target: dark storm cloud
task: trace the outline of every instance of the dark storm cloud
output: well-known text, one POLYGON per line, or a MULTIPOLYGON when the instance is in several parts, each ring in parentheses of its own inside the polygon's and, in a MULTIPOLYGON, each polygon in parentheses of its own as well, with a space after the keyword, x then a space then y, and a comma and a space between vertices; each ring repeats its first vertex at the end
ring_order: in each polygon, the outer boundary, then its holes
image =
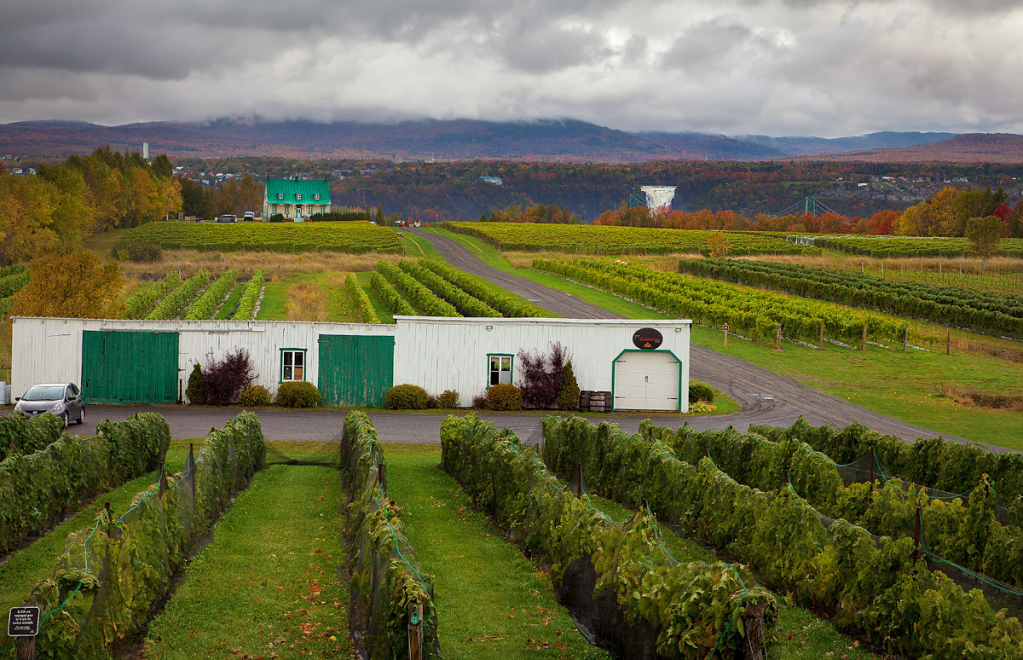
POLYGON ((1016 45, 1023 14, 1011 0, 851 0, 584 0, 513 2, 506 0, 390 0, 358 2, 315 0, 186 0, 162 3, 145 0, 0 0, 0 121, 54 118, 112 122, 233 116, 328 119, 481 118, 498 120, 571 117, 632 130, 699 130, 728 133, 845 134, 875 130, 1023 130, 1023 120, 1017 117, 1023 94, 1013 82, 1023 61, 1016 45))

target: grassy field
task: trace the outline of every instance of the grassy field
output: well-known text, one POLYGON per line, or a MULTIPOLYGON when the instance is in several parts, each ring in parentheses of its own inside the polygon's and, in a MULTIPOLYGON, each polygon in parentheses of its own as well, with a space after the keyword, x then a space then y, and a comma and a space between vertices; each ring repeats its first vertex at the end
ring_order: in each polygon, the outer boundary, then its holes
POLYGON ((200 656, 206 658, 347 658, 352 654, 347 628, 348 593, 336 572, 344 557, 336 539, 341 522, 340 474, 330 467, 274 465, 257 474, 246 491, 237 496, 229 511, 218 521, 213 542, 190 563, 183 581, 165 608, 151 624, 145 642, 145 657, 151 660, 174 660, 200 656))
POLYGON ((408 537, 422 568, 433 574, 442 646, 446 657, 505 660, 545 657, 612 658, 609 654, 590 645, 575 627, 571 617, 554 599, 549 575, 536 563, 530 561, 514 546, 504 541, 502 533, 487 517, 474 510, 456 482, 439 469, 440 446, 385 444, 389 497, 405 510, 401 513, 408 537))
MULTIPOLYGON (((388 496, 405 509, 402 514, 410 540, 422 567, 435 575, 441 638, 446 658, 525 658, 548 657, 607 658, 611 656, 589 645, 576 629, 569 615, 554 599, 549 574, 502 538, 502 532, 484 515, 474 509, 455 481, 439 469, 440 446, 387 444, 384 449, 388 465, 388 496)), ((785 604, 780 597, 780 638, 769 650, 772 657, 846 658, 870 658, 854 641, 837 633, 832 625, 808 612, 785 604)), ((667 548, 677 561, 717 561, 698 544, 664 530, 667 548)), ((634 513, 623 506, 594 497, 590 501, 615 520, 625 520, 634 513)))
MULTIPOLYGON (((907 422, 982 443, 1023 450, 1023 416, 1018 412, 991 410, 961 404, 944 395, 949 385, 993 393, 1023 393, 1023 380, 1018 363, 984 353, 954 351, 947 357, 942 350, 901 352, 870 347, 864 352, 829 346, 823 351, 786 342, 782 351, 731 336, 727 350, 722 347, 722 332, 693 325, 693 342, 745 360, 776 373, 792 377, 810 387, 907 422)), ((478 239, 435 229, 431 230, 462 242, 493 267, 573 294, 584 300, 630 318, 670 318, 612 295, 523 268, 515 268, 495 249, 478 239)), ((979 337, 972 333, 954 332, 953 337, 959 345, 973 341, 982 344, 1005 341, 979 337)))

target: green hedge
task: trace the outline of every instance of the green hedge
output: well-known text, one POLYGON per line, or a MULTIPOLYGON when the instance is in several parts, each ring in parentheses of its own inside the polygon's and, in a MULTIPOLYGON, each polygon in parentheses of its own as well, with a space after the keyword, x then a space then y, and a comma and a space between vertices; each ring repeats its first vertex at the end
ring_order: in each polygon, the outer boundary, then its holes
POLYGON ((359 284, 354 273, 349 273, 346 278, 345 287, 348 293, 355 305, 359 315, 361 322, 377 324, 381 322, 377 316, 370 300, 364 289, 359 284))
POLYGON ((885 312, 899 316, 994 333, 1011 333, 1017 336, 1023 335, 1023 298, 959 288, 891 280, 852 271, 806 267, 801 265, 724 259, 681 259, 678 265, 679 272, 757 287, 764 287, 796 295, 885 312))
POLYGON ((264 275, 262 270, 258 270, 246 285, 236 310, 232 318, 236 320, 251 320, 255 314, 258 301, 263 289, 264 279, 264 275))
POLYGON ((210 276, 209 270, 201 269, 190 278, 166 295, 146 316, 146 320, 167 320, 175 318, 189 301, 208 283, 210 276))
POLYGON ((394 315, 416 316, 417 312, 387 280, 378 272, 374 271, 371 275, 371 285, 383 301, 386 308, 394 315))
POLYGON ((472 296, 482 301, 508 318, 543 317, 548 317, 552 316, 549 312, 533 303, 521 300, 508 294, 500 293, 484 281, 465 272, 431 259, 421 259, 419 263, 472 296))
POLYGON ((12 295, 28 284, 29 278, 28 272, 22 271, 21 273, 9 275, 4 277, 0 277, 0 297, 6 298, 12 295))
POLYGON ((218 309, 233 287, 238 275, 238 271, 233 269, 225 272, 196 299, 182 316, 182 320, 198 320, 213 319, 216 315, 218 309))
POLYGON ((29 454, 45 448, 59 438, 64 429, 61 419, 55 415, 40 415, 29 418, 21 412, 17 412, 0 418, 0 463, 4 462, 10 453, 29 454))
MULTIPOLYGON (((59 419, 51 415, 44 415, 25 424, 27 434, 36 434, 37 443, 56 435, 60 437, 35 453, 10 455, 0 466, 0 552, 6 552, 30 535, 48 529, 64 511, 78 509, 83 501, 152 470, 162 461, 170 439, 169 428, 163 418, 153 413, 141 413, 125 421, 100 423, 95 437, 87 439, 76 436, 61 435, 58 429, 59 419)), ((0 420, 0 429, 7 432, 20 423, 16 415, 0 420)))
POLYGON ((346 497, 347 515, 344 535, 348 549, 347 567, 350 578, 351 605, 349 613, 351 627, 363 633, 360 642, 366 657, 377 660, 408 657, 409 603, 420 603, 423 607, 424 658, 441 658, 436 609, 433 597, 434 585, 432 576, 423 574, 407 539, 397 506, 386 497, 386 465, 383 450, 371 421, 365 413, 354 410, 345 417, 339 465, 346 497))
POLYGON ((839 464, 852 463, 873 450, 877 460, 888 474, 917 484, 951 493, 963 493, 974 489, 979 485, 984 474, 988 474, 996 486, 996 496, 1000 505, 1007 507, 1023 495, 1023 457, 1013 452, 995 453, 972 444, 962 444, 940 438, 920 439, 910 444, 896 437, 877 433, 860 424, 853 424, 840 430, 830 426, 813 427, 801 418, 787 429, 753 425, 748 430, 775 441, 795 437, 839 464))
POLYGON ((885 340, 902 344, 908 326, 906 322, 863 311, 826 303, 789 297, 731 284, 650 269, 611 261, 562 261, 535 259, 532 266, 535 270, 563 277, 598 288, 677 316, 715 327, 728 323, 731 330, 756 341, 774 344, 779 323, 784 337, 813 344, 819 343, 822 329, 826 338, 858 344, 865 326, 870 340, 876 341, 885 340))
MULTIPOLYGON (((978 589, 967 593, 942 573, 927 570, 925 560, 914 561, 912 539, 882 539, 879 548, 866 530, 840 519, 827 527, 818 512, 786 483, 778 490, 765 491, 740 484, 704 457, 695 465, 677 458, 664 443, 624 434, 615 424, 592 425, 582 418, 544 418, 544 457, 557 474, 581 468, 588 483, 608 496, 631 503, 647 501, 653 510, 681 525, 686 530, 749 564, 768 586, 785 593, 801 606, 832 616, 839 627, 857 629, 885 650, 916 658, 1023 658, 1023 629, 1018 621, 994 610, 978 589)), ((746 467, 747 479, 781 483, 777 463, 769 458, 771 448, 751 439, 752 444, 735 441, 748 452, 748 458, 730 457, 734 465, 752 462, 760 467, 746 467)))
POLYGON ((140 286, 126 301, 125 319, 142 319, 170 292, 181 284, 180 274, 175 271, 167 274, 165 281, 151 286, 140 286))
POLYGON ((418 263, 403 259, 399 261, 398 267, 426 286, 438 296, 450 303, 456 308, 461 315, 469 317, 501 317, 502 314, 488 305, 424 266, 424 259, 418 263))
POLYGON ((376 270, 425 315, 429 316, 450 317, 456 317, 460 316, 454 306, 438 297, 424 285, 391 263, 382 260, 378 262, 376 270))
POLYGON ((44 614, 37 639, 36 657, 84 660, 107 660, 112 650, 137 637, 146 626, 152 607, 167 595, 173 573, 180 568, 235 493, 245 488, 254 474, 264 466, 266 451, 258 419, 253 413, 242 413, 220 430, 211 431, 202 444, 198 457, 176 476, 162 473, 153 487, 137 495, 130 509, 118 518, 101 511, 95 525, 70 535, 66 547, 57 561, 54 577, 37 583, 28 601, 41 607, 44 614))
MULTIPOLYGON (((590 603, 605 593, 614 593, 614 605, 600 620, 620 631, 635 626, 648 629, 655 640, 657 658, 705 659, 717 652, 719 658, 743 658, 747 646, 758 647, 775 633, 776 602, 770 594, 759 588, 745 589, 753 580, 744 568, 722 563, 708 565, 698 562, 685 565, 675 563, 658 544, 653 519, 643 511, 626 523, 615 523, 555 482, 554 477, 531 450, 525 450, 509 428, 497 433, 492 424, 470 414, 463 418, 448 416, 441 427, 442 468, 456 479, 482 510, 494 513, 497 524, 508 531, 534 555, 541 555, 551 564, 550 573, 556 589, 575 595, 575 603, 590 603), (763 615, 765 640, 746 637, 746 632, 758 627, 750 620, 763 615), (586 580, 586 565, 597 580, 591 592, 579 584, 586 580), (569 585, 565 576, 574 576, 569 585)), ((596 626, 600 641, 613 644, 627 657, 638 657, 620 644, 628 635, 609 633, 606 627, 596 626)))

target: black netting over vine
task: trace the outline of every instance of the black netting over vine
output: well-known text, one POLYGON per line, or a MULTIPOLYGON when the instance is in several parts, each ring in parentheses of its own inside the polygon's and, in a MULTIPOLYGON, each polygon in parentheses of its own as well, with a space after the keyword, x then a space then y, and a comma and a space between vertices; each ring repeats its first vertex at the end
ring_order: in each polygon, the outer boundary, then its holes
POLYGON ((274 441, 267 441, 267 465, 278 465, 319 466, 337 467, 339 463, 343 433, 328 441, 316 440, 280 442, 274 441))

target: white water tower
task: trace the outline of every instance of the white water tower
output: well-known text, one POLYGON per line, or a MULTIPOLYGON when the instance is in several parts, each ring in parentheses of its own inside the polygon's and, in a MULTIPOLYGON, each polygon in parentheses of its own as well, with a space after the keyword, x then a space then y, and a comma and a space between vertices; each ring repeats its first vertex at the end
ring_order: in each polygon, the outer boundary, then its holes
POLYGON ((676 186, 642 186, 641 191, 645 194, 647 202, 647 207, 652 210, 670 207, 676 191, 676 186))
POLYGON ((142 155, 143 159, 148 161, 149 159, 149 147, 148 142, 144 142, 143 145, 142 151, 142 155))

